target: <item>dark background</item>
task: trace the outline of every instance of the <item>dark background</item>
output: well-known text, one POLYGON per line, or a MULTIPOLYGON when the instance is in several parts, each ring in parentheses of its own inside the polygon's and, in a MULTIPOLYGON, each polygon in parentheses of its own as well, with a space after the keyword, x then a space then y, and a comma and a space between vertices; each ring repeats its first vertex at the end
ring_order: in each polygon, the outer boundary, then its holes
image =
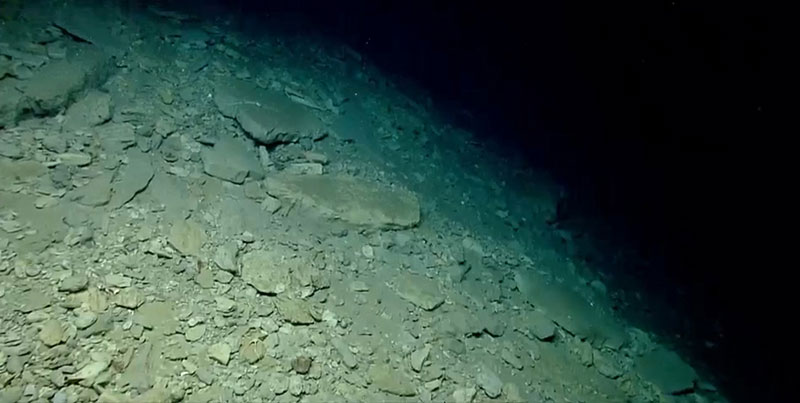
POLYGON ((769 111, 764 81, 766 14, 753 3, 678 1, 493 1, 307 1, 257 2, 239 1, 220 3, 218 11, 242 17, 242 28, 265 27, 328 35, 345 41, 387 71, 412 78, 433 93, 435 103, 453 105, 453 119, 470 126, 488 140, 505 142, 510 150, 524 149, 532 165, 546 169, 570 188, 562 217, 611 248, 635 248, 656 264, 621 268, 635 271, 650 292, 682 310, 683 318, 697 327, 695 337, 712 337, 717 347, 688 351, 695 357, 709 363, 726 393, 734 400, 766 401, 776 394, 785 359, 774 351, 771 331, 785 298, 778 268, 757 257, 767 233, 757 232, 772 194, 766 179, 761 145, 770 137, 764 122, 769 111), (471 110, 478 119, 458 113, 459 109, 471 110))

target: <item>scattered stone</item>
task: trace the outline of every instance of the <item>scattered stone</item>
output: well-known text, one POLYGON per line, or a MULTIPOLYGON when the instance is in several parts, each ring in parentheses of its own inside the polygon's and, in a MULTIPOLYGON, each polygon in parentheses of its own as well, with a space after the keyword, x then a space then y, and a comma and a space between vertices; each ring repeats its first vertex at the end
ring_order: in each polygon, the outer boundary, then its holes
POLYGON ((219 82, 214 92, 214 100, 221 113, 227 117, 237 120, 240 125, 254 140, 266 145, 297 141, 303 138, 319 139, 324 135, 324 125, 310 110, 292 101, 282 93, 268 90, 263 90, 248 82, 236 79, 226 79, 219 82))
POLYGON ((380 390, 398 396, 413 396, 417 394, 416 389, 411 379, 406 375, 400 371, 395 370, 386 365, 377 364, 370 367, 369 371, 369 375, 373 384, 380 390))
POLYGON ((292 360, 292 369, 297 373, 303 375, 308 373, 311 367, 312 363, 312 358, 305 356, 299 356, 292 360))
POLYGON ((369 291, 369 287, 365 282, 358 280, 354 281, 350 284, 350 290, 353 292, 367 292, 369 291))
POLYGON ((97 207, 105 205, 110 202, 112 193, 112 174, 104 173, 93 178, 85 185, 75 190, 72 194, 72 198, 82 205, 90 207, 97 207))
POLYGON ((112 273, 105 276, 104 280, 107 286, 119 288, 126 288, 130 287, 132 283, 131 279, 122 275, 112 273))
POLYGON ((398 188, 389 188, 347 176, 311 175, 294 175, 278 174, 267 178, 267 190, 270 195, 292 203, 297 202, 311 209, 317 214, 330 219, 342 221, 360 227, 383 229, 400 229, 412 227, 418 224, 420 219, 419 202, 414 193, 398 188))
POLYGON ((73 166, 82 167, 90 165, 92 162, 92 156, 87 153, 62 153, 57 155, 57 161, 61 164, 68 166, 73 166))
POLYGON ((65 337, 65 333, 63 325, 58 321, 53 319, 45 322, 42 327, 39 334, 39 338, 46 346, 51 347, 61 343, 65 337))
POLYGON ((285 263, 281 262, 281 258, 280 254, 262 250, 256 250, 247 253, 241 257, 241 272, 243 281, 249 284, 261 293, 269 295, 276 295, 286 291, 290 283, 290 277, 289 268, 285 263))
POLYGON ((477 393, 477 389, 473 387, 467 388, 459 388, 454 391, 452 395, 452 399, 454 403, 472 403, 477 393))
POLYGON ((134 322, 147 329, 150 329, 165 335, 174 334, 177 330, 179 323, 172 309, 172 304, 165 302, 149 302, 140 306, 134 316, 134 322))
POLYGON ((489 398, 496 398, 500 396, 502 392, 503 383, 495 373, 484 365, 481 368, 477 375, 476 381, 479 386, 489 398))
POLYGON ((231 352, 231 346, 225 343, 220 342, 212 345, 208 348, 208 357, 218 362, 223 365, 227 365, 229 361, 231 352))
POLYGON ((428 357, 432 348, 427 344, 424 348, 418 349, 411 354, 410 359, 412 369, 416 372, 420 372, 425 361, 428 357))
POLYGON ((421 275, 412 274, 408 273, 396 279, 396 292, 402 298, 418 307, 428 311, 432 311, 444 303, 444 298, 440 292, 436 282, 421 275))
POLYGON ((22 294, 19 299, 19 308, 24 313, 28 313, 48 307, 51 303, 50 297, 40 291, 30 290, 22 294))
POLYGON ((311 307, 309 303, 303 300, 284 298, 277 298, 275 302, 276 308, 282 319, 292 324, 299 325, 304 325, 313 324, 315 320, 311 313, 311 307))
POLYGON ((484 322, 483 330, 487 333, 495 337, 500 337, 505 333, 506 327, 505 322, 493 316, 489 316, 484 318, 483 322, 484 322))
POLYGON ((137 150, 128 152, 128 162, 127 166, 123 171, 118 182, 114 183, 114 193, 110 205, 114 208, 118 208, 129 202, 138 194, 146 188, 154 176, 155 172, 149 155, 143 153, 137 150))
POLYGON ((216 309, 220 312, 227 313, 234 311, 236 307, 236 302, 226 297, 220 296, 215 297, 216 305, 217 305, 216 309))
POLYGON ((323 165, 318 163, 295 163, 289 165, 284 168, 282 172, 285 174, 298 175, 323 175, 323 165))
POLYGON ((202 226, 194 221, 188 220, 181 220, 174 223, 170 230, 168 242, 179 252, 185 256, 198 256, 202 247, 207 242, 207 236, 205 231, 202 226))
POLYGON ((516 384, 508 382, 504 384, 503 388, 503 392, 504 398, 508 403, 525 403, 527 400, 523 398, 518 386, 516 384))
POLYGON ((608 378, 613 379, 619 378, 623 373, 618 364, 611 358, 607 356, 599 351, 595 350, 593 353, 593 364, 597 369, 600 374, 608 378))
POLYGON ((238 248, 235 242, 228 242, 217 247, 213 258, 214 262, 220 269, 235 275, 239 275, 239 267, 236 263, 236 256, 238 252, 238 248))
POLYGON ((209 289, 214 287, 214 275, 212 271, 206 269, 202 269, 195 277, 195 281, 200 287, 205 289, 209 289))
POLYGON ((124 289, 118 293, 114 301, 115 305, 125 308, 130 309, 135 309, 139 307, 144 301, 143 297, 139 293, 139 292, 133 289, 124 289))
POLYGON ((240 355, 246 362, 250 364, 254 364, 263 358, 266 352, 266 348, 263 342, 257 338, 248 338, 241 343, 240 351, 240 355))
POLYGON ((635 362, 636 368, 643 378, 651 382, 660 388, 663 393, 670 394, 677 394, 691 390, 694 386, 695 381, 699 378, 696 371, 684 361, 675 352, 661 348, 659 348, 640 357, 635 362))
POLYGON ((96 90, 90 90, 85 97, 71 105, 67 110, 65 116, 62 126, 63 130, 72 131, 84 129, 99 125, 109 120, 111 116, 111 99, 110 95, 96 90))
POLYGON ((223 137, 217 141, 213 147, 207 147, 202 149, 201 155, 203 163, 203 169, 206 174, 227 181, 237 184, 243 184, 246 178, 262 179, 264 174, 258 161, 241 140, 230 137, 223 137))
POLYGON ((200 340, 206 332, 206 325, 200 324, 189 328, 185 333, 185 339, 189 342, 194 342, 200 340))
POLYGON ((200 367, 196 369, 195 374, 201 382, 207 385, 211 385, 214 383, 215 377, 208 367, 200 367))
POLYGON ((83 367, 77 372, 73 374, 66 377, 67 382, 73 382, 91 379, 95 378, 108 368, 110 364, 110 359, 108 360, 96 361, 92 361, 83 367))
POLYGON ((61 281, 58 287, 58 291, 64 292, 73 293, 79 292, 87 289, 88 285, 88 276, 81 274, 72 274, 61 281))
POLYGON ((334 347, 341 357, 344 364, 347 368, 353 369, 357 367, 358 363, 357 359, 350 349, 346 342, 340 338, 334 338, 331 342, 334 347))
POLYGON ((501 358, 512 367, 517 370, 521 370, 524 368, 524 364, 522 360, 514 351, 509 348, 504 348, 501 353, 501 358))
POLYGON ((542 341, 552 341, 555 335, 555 325, 551 319, 541 312, 535 311, 529 313, 526 319, 526 323, 528 324, 528 330, 532 336, 542 341))
POLYGON ((76 316, 74 322, 77 329, 82 330, 88 328, 96 322, 98 317, 97 314, 88 310, 79 309, 75 311, 76 316))
MULTIPOLYGON (((131 123, 116 123, 112 122, 96 128, 95 130, 99 138, 102 149, 109 155, 119 156, 125 154, 126 150, 135 145, 137 141, 136 133, 136 129, 131 123)), ((132 149, 131 151, 135 153, 132 149)))
POLYGON ((234 276, 232 273, 225 271, 218 271, 214 273, 214 280, 220 283, 224 284, 228 284, 233 280, 234 276))

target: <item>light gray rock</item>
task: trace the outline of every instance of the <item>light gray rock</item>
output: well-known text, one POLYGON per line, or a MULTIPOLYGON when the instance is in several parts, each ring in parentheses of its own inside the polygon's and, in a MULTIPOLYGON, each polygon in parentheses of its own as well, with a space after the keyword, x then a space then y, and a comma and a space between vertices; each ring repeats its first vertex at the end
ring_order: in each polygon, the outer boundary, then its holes
POLYGON ((222 114, 237 121, 250 137, 260 143, 268 145, 285 142, 293 142, 303 138, 320 139, 325 132, 323 123, 307 108, 292 101, 282 93, 259 88, 251 83, 236 79, 223 79, 217 85, 214 92, 214 101, 222 114))
POLYGON ((214 344, 208 348, 208 354, 210 358, 218 362, 223 365, 227 365, 229 361, 231 352, 231 346, 226 343, 221 342, 214 344))
POLYGON ((103 93, 96 90, 92 90, 87 93, 85 97, 72 105, 67 109, 62 126, 62 130, 72 131, 94 127, 108 121, 111 117, 112 100, 109 94, 103 93))
POLYGON ((128 153, 128 165, 124 167, 121 175, 119 181, 113 184, 114 193, 110 202, 110 206, 114 208, 118 208, 129 202, 138 194, 146 188, 154 176, 155 173, 150 156, 137 150, 133 150, 128 153))
POLYGON ((88 285, 88 276, 81 274, 73 274, 63 279, 59 285, 58 288, 59 291, 64 292, 73 293, 82 291, 86 289, 88 285))
POLYGON ((420 219, 419 201, 414 193, 400 188, 391 188, 368 182, 349 176, 311 175, 295 175, 277 174, 267 178, 267 192, 274 197, 287 200, 287 203, 296 203, 323 217, 347 223, 355 226, 376 229, 400 229, 412 227, 418 224, 420 219))
POLYGON ((307 325, 315 322, 309 303, 303 300, 284 298, 276 298, 275 305, 276 309, 282 318, 287 322, 297 325, 307 325))
POLYGON ((477 375, 476 380, 478 385, 489 398, 496 398, 500 396, 502 392, 503 383, 500 379, 494 372, 484 365, 481 368, 477 375))
POLYGON ((110 202, 112 193, 112 187, 111 183, 112 179, 112 175, 108 173, 103 173, 93 178, 85 185, 72 192, 71 197, 79 203, 79 204, 90 207, 97 207, 105 205, 110 202))
POLYGON ((549 341, 553 339, 555 335, 555 325, 551 319, 541 312, 533 311, 526 316, 526 321, 529 333, 534 337, 542 341, 549 341))
POLYGON ((241 259, 241 272, 243 281, 249 284, 261 293, 269 295, 276 295, 285 292, 289 286, 291 281, 290 277, 289 266, 281 261, 280 253, 274 251, 256 250, 244 254, 241 259))
POLYGON ((433 280, 431 280, 424 276, 410 273, 406 273, 396 278, 395 282, 396 292, 400 297, 424 310, 431 311, 440 306, 444 301, 444 297, 439 290, 438 284, 433 280))
POLYGON ((173 247, 184 256, 198 256, 202 247, 207 241, 207 234, 201 225, 192 220, 178 220, 172 224, 169 234, 168 242, 173 247))
POLYGON ((387 393, 399 396, 414 396, 417 394, 416 389, 411 379, 401 371, 393 369, 387 365, 381 364, 370 366, 369 375, 373 383, 378 389, 387 393))
POLYGON ((229 137, 223 137, 217 141, 213 147, 202 148, 201 155, 203 162, 203 169, 205 173, 211 176, 237 184, 242 184, 248 176, 255 179, 259 179, 263 178, 264 174, 259 162, 255 156, 246 146, 242 140, 229 137))
POLYGON ((346 367, 353 369, 357 367, 358 361, 355 355, 351 352, 349 347, 343 339, 339 338, 334 338, 331 342, 336 351, 338 352, 342 360, 346 367))
POLYGON ((679 355, 672 351, 661 348, 654 350, 636 359, 635 364, 635 368, 643 378, 651 382, 660 388, 663 393, 670 394, 676 394, 690 390, 694 387, 694 383, 698 378, 696 371, 682 359, 679 355))
POLYGON ((420 372, 425 361, 428 357, 432 348, 428 344, 422 348, 416 350, 411 354, 410 359, 411 366, 414 371, 420 372))

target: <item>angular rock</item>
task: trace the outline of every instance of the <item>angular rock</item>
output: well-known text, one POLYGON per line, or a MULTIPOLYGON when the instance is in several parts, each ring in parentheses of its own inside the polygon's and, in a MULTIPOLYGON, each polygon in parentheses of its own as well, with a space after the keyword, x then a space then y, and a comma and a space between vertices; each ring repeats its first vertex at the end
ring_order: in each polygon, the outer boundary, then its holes
POLYGON ((533 311, 526 317, 526 321, 530 334, 539 340, 544 341, 548 341, 553 339, 555 335, 555 325, 552 320, 542 313, 537 311, 533 311))
POLYGON ((229 272, 235 275, 239 275, 239 267, 236 262, 236 257, 238 252, 238 248, 235 242, 228 242, 217 247, 213 259, 214 263, 222 270, 229 272))
POLYGON ((261 293, 269 295, 276 295, 285 292, 291 283, 289 265, 281 259, 281 255, 274 251, 256 250, 247 253, 241 257, 241 272, 243 281, 249 284, 261 293))
POLYGON ((489 398, 496 398, 500 396, 502 392, 503 383, 496 374, 485 366, 483 366, 477 375, 476 380, 478 385, 485 393, 489 398))
POLYGON ((396 292, 400 297, 424 310, 431 311, 440 306, 444 301, 444 296, 440 293, 438 285, 435 281, 431 280, 424 276, 409 273, 396 278, 396 292))
POLYGON ((71 105, 67 110, 62 126, 63 130, 73 131, 81 129, 85 129, 102 124, 110 119, 111 115, 111 99, 110 95, 94 90, 90 90, 84 98, 71 105))
POLYGON ((97 207, 105 205, 110 202, 112 193, 112 184, 111 186, 112 175, 108 173, 104 173, 93 178, 85 185, 72 192, 71 197, 79 203, 79 204, 90 207, 97 207))
POLYGON ((378 364, 370 367, 369 374, 373 384, 380 390, 398 396, 414 396, 417 394, 416 389, 411 379, 406 375, 400 371, 395 370, 386 365, 378 364))
POLYGON ((263 178, 264 174, 258 161, 254 153, 250 152, 242 140, 229 137, 223 137, 212 147, 207 147, 202 149, 201 154, 204 172, 211 176, 237 184, 242 184, 247 177, 258 179, 263 178))
POLYGON ((134 322, 139 324, 145 328, 154 330, 159 333, 166 335, 174 334, 177 330, 178 326, 178 321, 172 309, 171 304, 164 302, 148 302, 140 306, 134 316, 134 322))
POLYGON ((202 247, 207 241, 207 235, 201 225, 191 220, 181 220, 175 222, 171 227, 168 240, 171 246, 173 247, 184 256, 198 256, 202 247))
POLYGON ((268 145, 285 142, 293 142, 303 138, 319 139, 324 135, 324 125, 309 109, 292 101, 282 93, 261 89, 250 83, 236 79, 219 80, 214 92, 214 101, 222 114, 237 121, 250 137, 259 142, 268 145))
POLYGON ((416 372, 420 372, 425 361, 428 357, 431 350, 430 346, 426 345, 425 347, 415 350, 410 357, 410 361, 412 369, 416 372))
POLYGON ((61 343, 64 339, 65 335, 64 327, 59 321, 51 319, 45 322, 42 327, 39 334, 39 338, 46 346, 51 347, 61 343))
POLYGON ((95 131, 103 150, 112 155, 119 155, 136 144, 136 140, 135 127, 129 123, 116 123, 112 122, 96 128, 95 131))
POLYGON ((276 298, 275 305, 276 309, 282 318, 289 323, 297 325, 304 325, 313 324, 315 320, 311 313, 311 307, 309 303, 303 300, 284 298, 276 298))
POLYGON ((340 338, 334 338, 331 342, 333 346, 342 358, 342 361, 348 368, 353 369, 357 367, 358 363, 357 359, 350 349, 346 342, 340 338))
POLYGON ((208 354, 210 358, 218 362, 223 365, 227 365, 229 361, 231 352, 231 346, 225 343, 216 343, 208 348, 208 354))
POLYGON ((348 223, 360 227, 383 229, 399 229, 412 227, 418 224, 420 219, 419 201, 413 193, 402 189, 385 187, 359 180, 353 177, 345 176, 311 175, 291 175, 279 174, 267 178, 267 190, 270 195, 293 202, 298 201, 303 205, 323 217, 348 223))
POLYGON ((35 115, 45 115, 54 114, 66 105, 74 96, 85 88, 89 83, 101 81, 108 73, 107 65, 108 57, 90 46, 80 46, 77 51, 80 57, 69 58, 48 63, 36 71, 31 79, 21 82, 16 86, 25 94, 22 103, 27 104, 35 115))
POLYGON ((86 275, 80 274, 73 274, 63 279, 60 283, 58 287, 58 291, 72 293, 79 292, 85 290, 88 286, 89 279, 86 275))
POLYGON ((119 181, 113 184, 114 193, 110 202, 110 206, 114 208, 118 208, 129 202, 138 194, 146 188, 154 176, 155 173, 150 156, 135 150, 128 153, 129 162, 122 173, 119 181))
POLYGON ((190 327, 186 332, 184 336, 188 342, 194 342, 201 339, 206 332, 206 325, 196 325, 198 326, 190 327))
POLYGON ((696 371, 682 359, 679 355, 672 351, 661 348, 659 348, 636 359, 635 363, 635 367, 642 377, 659 387, 661 391, 667 394, 677 394, 691 390, 694 386, 695 381, 699 378, 696 371))

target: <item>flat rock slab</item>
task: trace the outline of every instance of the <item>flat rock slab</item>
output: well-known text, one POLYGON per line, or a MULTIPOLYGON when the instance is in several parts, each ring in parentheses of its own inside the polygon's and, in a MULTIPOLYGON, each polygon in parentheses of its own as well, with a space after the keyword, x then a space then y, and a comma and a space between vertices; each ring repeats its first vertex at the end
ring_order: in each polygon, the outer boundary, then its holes
POLYGON ((93 127, 101 124, 109 120, 111 116, 111 95, 95 90, 90 90, 85 97, 71 105, 66 112, 64 121, 62 125, 63 129, 71 131, 93 127))
POLYGON ((107 54, 117 56, 125 52, 127 45, 114 30, 123 22, 113 19, 109 19, 109 12, 101 7, 90 7, 71 5, 58 8, 53 24, 75 37, 79 38, 96 46, 107 54))
POLYGON ((242 184, 248 176, 255 179, 263 179, 263 171, 255 153, 248 150, 245 143, 239 139, 225 137, 218 140, 214 146, 205 148, 201 151, 204 172, 211 176, 237 184, 242 184))
POLYGON ((391 367, 384 365, 372 365, 369 370, 369 375, 373 383, 378 389, 387 393, 399 396, 415 396, 417 392, 413 382, 409 377, 400 371, 392 369, 391 367))
POLYGON ((263 89, 245 81, 234 79, 225 79, 218 83, 214 92, 214 101, 222 114, 237 121, 246 132, 255 140, 266 145, 289 142, 294 142, 302 138, 318 139, 324 135, 324 127, 321 121, 312 113, 310 109, 292 101, 282 93, 263 89))
POLYGON ((119 181, 113 184, 114 193, 110 202, 111 207, 118 208, 129 202, 139 193, 145 189, 152 179, 155 173, 150 156, 137 150, 128 153, 128 163, 121 175, 119 181))
POLYGON ((437 308, 444 302, 444 298, 439 289, 438 284, 434 281, 420 275, 410 274, 406 274, 396 279, 395 285, 397 294, 402 298, 424 310, 431 311, 437 308))
POLYGON ((674 352, 660 348, 638 358, 635 362, 635 368, 643 378, 651 382, 660 388, 663 393, 668 394, 676 394, 690 390, 694 387, 694 383, 698 378, 697 374, 693 368, 684 361, 674 352))
POLYGON ((291 262, 287 262, 284 258, 280 250, 254 250, 243 255, 241 259, 241 270, 242 280, 255 288, 258 292, 269 295, 276 295, 285 292, 289 286, 291 281, 290 272, 290 266, 291 262))
POLYGON ((198 256, 202 247, 207 242, 207 234, 201 225, 193 221, 187 220, 179 220, 172 224, 169 235, 169 243, 184 256, 198 256))
POLYGON ((277 198, 299 203, 326 218, 337 220, 360 227, 383 229, 400 229, 412 227, 420 222, 420 210, 418 198, 412 192, 402 189, 383 186, 364 181, 348 176, 306 175, 293 175, 279 174, 267 178, 267 192, 277 198))
POLYGON ((179 323, 172 309, 170 304, 163 302, 153 302, 144 304, 138 308, 134 316, 134 321, 147 329, 152 329, 164 335, 170 335, 175 333, 178 327, 179 323))
POLYGON ((76 54, 69 58, 51 62, 36 70, 32 78, 19 83, 18 87, 25 95, 23 101, 32 111, 36 115, 46 115, 55 113, 72 101, 77 94, 93 82, 100 82, 107 73, 106 65, 108 60, 107 56, 92 46, 85 46, 76 54))
POLYGON ((313 324, 315 321, 311 313, 311 307, 309 303, 303 300, 284 298, 278 298, 275 302, 276 309, 282 318, 289 323, 297 325, 306 325, 313 324))
POLYGON ((109 173, 103 173, 92 179, 85 185, 72 192, 71 196, 73 200, 77 200, 78 203, 85 206, 93 207, 97 207, 105 205, 109 203, 111 199, 112 189, 111 183, 112 179, 112 175, 109 173))

